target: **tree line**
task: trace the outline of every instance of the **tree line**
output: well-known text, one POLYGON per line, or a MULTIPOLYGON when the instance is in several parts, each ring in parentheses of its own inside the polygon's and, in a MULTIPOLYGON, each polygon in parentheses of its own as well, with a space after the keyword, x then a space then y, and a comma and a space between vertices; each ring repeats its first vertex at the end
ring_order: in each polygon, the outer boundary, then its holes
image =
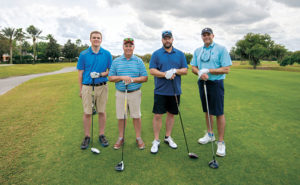
MULTIPOLYGON (((82 44, 81 40, 77 39, 74 44, 70 39, 63 45, 58 44, 53 35, 49 34, 45 36, 41 36, 42 32, 43 31, 32 25, 31 25, 24 30, 21 28, 14 29, 16 28, 7 27, 0 30, 0 60, 2 60, 2 54, 9 53, 10 59, 9 63, 13 63, 17 64, 22 63, 39 63, 62 62, 66 61, 71 62, 75 62, 81 51, 89 47, 87 44, 82 44), (32 40, 32 45, 27 41, 32 40)), ((230 55, 232 60, 248 60, 254 69, 259 65, 261 60, 277 61, 281 66, 290 65, 296 63, 300 63, 300 51, 290 52, 283 45, 277 44, 272 40, 270 35, 266 34, 259 34, 249 33, 244 36, 244 38, 236 42, 235 46, 231 48, 230 55)), ((137 55, 142 58, 144 62, 149 63, 152 54, 146 54, 142 56, 137 55)), ((193 56, 193 55, 189 53, 184 54, 189 64, 193 56)))

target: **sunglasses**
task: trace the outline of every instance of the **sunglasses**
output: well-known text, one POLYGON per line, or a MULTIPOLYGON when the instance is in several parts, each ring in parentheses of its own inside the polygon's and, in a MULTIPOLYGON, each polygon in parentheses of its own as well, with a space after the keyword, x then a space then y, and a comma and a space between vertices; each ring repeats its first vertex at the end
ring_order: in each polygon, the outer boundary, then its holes
POLYGON ((131 42, 135 40, 132 38, 125 38, 124 40, 125 42, 130 41, 131 42))

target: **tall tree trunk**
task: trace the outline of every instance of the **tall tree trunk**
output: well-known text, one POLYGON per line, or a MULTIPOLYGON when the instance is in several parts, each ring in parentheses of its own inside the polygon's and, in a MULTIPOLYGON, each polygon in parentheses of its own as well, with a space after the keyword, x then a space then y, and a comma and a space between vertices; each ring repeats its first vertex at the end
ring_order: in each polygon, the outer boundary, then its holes
POLYGON ((22 54, 23 56, 22 49, 22 42, 20 45, 20 60, 21 64, 23 61, 22 54))
POLYGON ((36 44, 34 40, 33 45, 33 52, 34 56, 33 59, 33 64, 35 64, 36 56, 36 44))
POLYGON ((12 64, 12 42, 10 42, 10 64, 12 64))

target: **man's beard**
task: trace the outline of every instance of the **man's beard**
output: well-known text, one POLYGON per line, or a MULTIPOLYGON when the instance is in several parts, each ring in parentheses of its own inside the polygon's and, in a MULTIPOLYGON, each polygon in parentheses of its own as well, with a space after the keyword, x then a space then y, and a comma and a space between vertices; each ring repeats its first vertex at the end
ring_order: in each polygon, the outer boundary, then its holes
POLYGON ((172 47, 172 43, 168 44, 170 43, 165 43, 167 44, 163 44, 164 48, 168 49, 172 47))

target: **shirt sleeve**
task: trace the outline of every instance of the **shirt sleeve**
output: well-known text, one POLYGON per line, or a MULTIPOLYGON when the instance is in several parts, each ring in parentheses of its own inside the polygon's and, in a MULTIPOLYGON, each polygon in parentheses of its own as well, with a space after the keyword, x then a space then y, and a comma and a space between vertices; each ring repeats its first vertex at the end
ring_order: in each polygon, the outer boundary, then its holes
POLYGON ((197 58, 197 48, 194 52, 193 57, 191 61, 190 65, 198 67, 197 58))
POLYGON ((139 62, 139 66, 140 76, 148 76, 144 63, 140 58, 139 62))
POLYGON ((116 71, 116 61, 114 61, 116 60, 112 61, 111 68, 110 68, 108 76, 117 76, 116 71))
POLYGON ((221 65, 222 67, 231 66, 232 64, 232 62, 229 54, 225 47, 224 47, 222 51, 221 58, 220 57, 221 65))
POLYGON ((84 59, 82 58, 84 58, 82 54, 80 54, 78 60, 77 65, 77 69, 80 70, 84 70, 84 59))
POLYGON ((151 57, 149 64, 149 69, 153 68, 157 69, 158 68, 157 63, 157 57, 155 52, 154 52, 151 57))
POLYGON ((112 56, 110 52, 109 51, 108 62, 108 69, 110 69, 112 64, 112 56))
POLYGON ((184 53, 182 53, 181 66, 181 68, 188 68, 187 61, 184 53))

